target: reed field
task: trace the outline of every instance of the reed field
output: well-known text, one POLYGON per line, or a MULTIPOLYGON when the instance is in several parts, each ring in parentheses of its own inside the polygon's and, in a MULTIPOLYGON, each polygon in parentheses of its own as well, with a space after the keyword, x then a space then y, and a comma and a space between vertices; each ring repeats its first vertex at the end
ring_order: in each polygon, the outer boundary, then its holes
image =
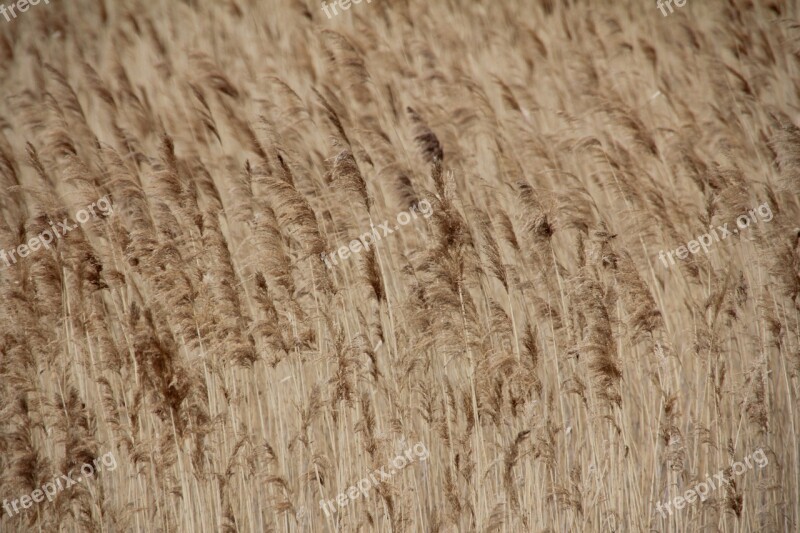
POLYGON ((651 0, 338 0, 321 5, 318 0, 1 0, 17 9, 0 21, 0 514, 0 532, 497 532, 789 532, 800 533, 800 20, 797 2, 776 0, 688 0, 665 15, 651 0))

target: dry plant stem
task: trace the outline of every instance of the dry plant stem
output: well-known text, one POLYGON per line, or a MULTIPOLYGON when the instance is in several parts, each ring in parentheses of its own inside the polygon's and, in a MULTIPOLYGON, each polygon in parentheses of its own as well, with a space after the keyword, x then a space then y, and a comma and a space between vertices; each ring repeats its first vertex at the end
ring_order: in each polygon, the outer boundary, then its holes
POLYGON ((512 324, 512 331, 515 341, 515 346, 516 348, 515 353, 517 361, 520 361, 521 357, 521 351, 519 343, 519 337, 516 322, 514 310, 513 300, 509 291, 506 291, 507 298, 509 307, 509 312, 512 324))
MULTIPOLYGON (((478 408, 477 399, 476 381, 477 364, 474 358, 474 354, 472 349, 467 325, 463 294, 463 285, 459 281, 459 300, 461 308, 462 328, 462 332, 464 343, 468 356, 470 364, 470 383, 472 395, 473 411, 476 415, 480 412, 478 408)), ((479 472, 483 471, 482 465, 487 464, 485 449, 483 445, 485 442, 483 434, 483 429, 480 424, 476 424, 476 438, 479 438, 478 445, 482 452, 481 456, 482 462, 478 462, 476 468, 479 472)))
MULTIPOLYGON (((556 334, 553 325, 553 320, 551 316, 550 323, 550 330, 553 344, 552 349, 552 361, 557 378, 558 394, 562 426, 565 426, 570 419, 567 417, 564 405, 564 398, 566 395, 561 388, 563 381, 559 367, 557 356, 558 350, 556 343, 556 334)), ((563 519, 558 507, 555 512, 555 519, 559 530, 561 530, 563 519)), ((550 475, 550 482, 553 486, 556 483, 555 474, 552 468, 547 468, 550 475)), ((565 460, 569 466, 570 455, 566 453, 565 460)), ((550 412, 546 412, 546 418, 550 416, 550 412)), ((563 290, 562 288, 561 298, 563 302, 563 290)))
MULTIPOLYGON (((566 396, 561 388, 564 381, 558 363, 557 356, 554 355, 553 361, 559 389, 558 393, 559 403, 561 410, 561 424, 566 425, 569 419, 566 414, 564 403, 564 397, 566 396)), ((568 316, 566 296, 566 292, 563 284, 563 280, 560 275, 557 268, 555 268, 557 282, 559 290, 559 301, 561 308, 562 317, 568 316)), ((555 343, 556 335, 553 325, 552 316, 550 320, 552 338, 554 343, 553 348, 553 354, 558 354, 558 349, 555 343)), ((571 465, 570 454, 565 454, 565 467, 567 472, 571 471, 571 465)), ((550 250, 550 257, 554 266, 558 264, 554 251, 551 245, 550 250)))
MULTIPOLYGON (((398 358, 398 351, 396 335, 396 328, 390 295, 389 295, 387 286, 386 303, 391 335, 391 343, 389 347, 392 349, 387 350, 390 358, 398 358)), ((385 280, 388 279, 388 273, 384 267, 384 258, 379 247, 376 246, 375 252, 377 257, 381 280, 385 280)), ((393 384, 397 385, 398 381, 396 375, 392 374, 392 380, 393 384)), ((370 228, 374 227, 374 223, 371 214, 369 214, 370 228)), ((391 367, 391 371, 394 371, 394 367, 391 367)))

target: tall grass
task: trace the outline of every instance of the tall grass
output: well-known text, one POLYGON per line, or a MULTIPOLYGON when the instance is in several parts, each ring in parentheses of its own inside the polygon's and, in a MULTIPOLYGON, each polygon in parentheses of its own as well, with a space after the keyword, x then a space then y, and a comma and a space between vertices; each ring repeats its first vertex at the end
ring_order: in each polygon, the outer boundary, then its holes
POLYGON ((71 469, 111 451, 120 465, 0 523, 0 531, 427 531, 662 531, 800 531, 800 172, 798 13, 794 2, 690 2, 667 18, 645 2, 404 1, 362 3, 329 21, 316 2, 265 0, 187 1, 70 0, 33 9, 0 26, 0 245, 8 250, 107 194, 115 213, 83 225, 55 244, 0 270, 0 498, 16 499, 71 469), (395 457, 399 440, 425 443, 431 457, 408 467, 329 517, 319 505, 395 457), (656 257, 766 201, 775 217, 667 269, 656 257), (434 211, 330 270, 319 258, 425 198, 434 211), (655 508, 762 447, 770 462, 665 518, 655 508))

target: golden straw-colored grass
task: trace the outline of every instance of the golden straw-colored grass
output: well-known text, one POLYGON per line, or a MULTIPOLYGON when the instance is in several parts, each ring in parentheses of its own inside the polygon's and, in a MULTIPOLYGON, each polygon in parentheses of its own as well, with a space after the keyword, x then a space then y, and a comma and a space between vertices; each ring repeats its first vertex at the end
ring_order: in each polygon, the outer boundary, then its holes
POLYGON ((800 23, 796 1, 690 0, 665 18, 650 0, 371 0, 327 18, 317 0, 49 0, 0 23, 0 249, 11 250, 107 194, 115 209, 0 271, 0 499, 17 499, 74 468, 112 451, 118 465, 12 517, 2 510, 1 532, 725 532, 800 532, 800 23), (399 454, 401 438, 431 452, 331 515, 319 507, 399 454), (668 268, 658 257, 764 203, 774 215, 668 268), (320 258, 425 200, 433 210, 329 269, 320 258), (728 485, 664 517, 655 508, 761 449, 770 463, 728 477, 728 485))

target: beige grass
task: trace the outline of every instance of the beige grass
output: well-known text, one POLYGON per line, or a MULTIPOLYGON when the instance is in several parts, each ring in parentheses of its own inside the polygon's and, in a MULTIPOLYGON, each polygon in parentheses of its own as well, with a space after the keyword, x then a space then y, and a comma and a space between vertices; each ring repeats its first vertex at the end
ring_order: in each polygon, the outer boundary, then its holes
POLYGON ((327 19, 318 3, 295 0, 54 0, 0 26, 0 248, 9 249, 108 193, 115 213, 72 232, 52 251, 39 251, 0 273, 0 498, 17 498, 76 466, 113 450, 119 467, 12 518, 3 513, 0 531, 206 532, 306 531, 479 532, 800 531, 800 33, 795 2, 694 1, 665 18, 650 2, 374 0, 327 19), (409 465, 385 484, 327 518, 319 505, 393 458, 399 438, 426 444, 431 458, 409 465), (656 257, 766 201, 776 217, 667 270, 656 257), (664 520, 654 507, 762 447, 770 463, 664 520), (332 251, 426 197, 435 211, 383 239, 378 247, 327 270, 319 253, 332 251))

